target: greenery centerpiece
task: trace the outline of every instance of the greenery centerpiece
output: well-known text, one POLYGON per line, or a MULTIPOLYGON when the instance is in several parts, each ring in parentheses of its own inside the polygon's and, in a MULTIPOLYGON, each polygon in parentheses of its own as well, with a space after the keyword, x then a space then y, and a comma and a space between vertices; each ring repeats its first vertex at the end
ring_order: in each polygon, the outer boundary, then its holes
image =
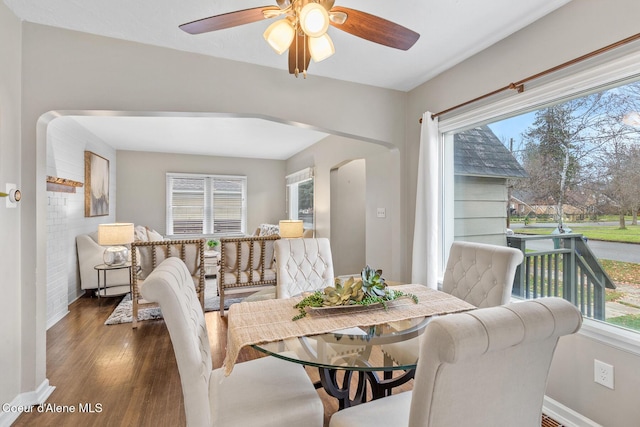
POLYGON ((345 280, 338 278, 335 279, 335 286, 328 286, 322 291, 319 290, 304 298, 298 303, 294 307, 299 309, 300 313, 292 319, 295 321, 306 316, 306 307, 339 307, 360 305, 365 306, 376 304, 382 304, 386 311, 387 307, 387 302, 403 297, 411 298, 417 305, 418 299, 416 295, 393 289, 386 284, 385 280, 382 276, 382 270, 374 270, 368 265, 362 270, 360 279, 355 279, 352 276, 345 280))
POLYGON ((217 239, 211 239, 206 242, 210 250, 214 250, 218 245, 219 247, 220 241, 217 239))

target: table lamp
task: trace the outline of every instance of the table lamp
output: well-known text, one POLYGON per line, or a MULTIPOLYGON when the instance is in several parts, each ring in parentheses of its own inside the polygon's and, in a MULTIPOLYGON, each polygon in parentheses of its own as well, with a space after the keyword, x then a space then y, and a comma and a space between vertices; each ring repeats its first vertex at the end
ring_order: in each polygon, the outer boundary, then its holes
POLYGON ((98 224, 98 244, 106 246, 111 245, 105 249, 103 256, 103 260, 106 265, 113 266, 122 265, 128 261, 128 248, 122 245, 134 242, 134 223, 112 223, 110 224, 98 224))
POLYGON ((279 233, 280 237, 285 238, 299 238, 303 236, 304 231, 303 224, 303 220, 279 220, 279 233))

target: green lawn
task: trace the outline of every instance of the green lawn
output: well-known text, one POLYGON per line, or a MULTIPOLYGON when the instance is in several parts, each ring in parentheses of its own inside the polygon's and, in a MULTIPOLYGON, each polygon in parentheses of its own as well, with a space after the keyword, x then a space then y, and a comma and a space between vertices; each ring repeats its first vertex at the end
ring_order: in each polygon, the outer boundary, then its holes
POLYGON ((636 331, 640 331, 640 316, 636 315, 627 315, 623 316, 606 319, 609 324, 610 323, 628 328, 636 331))
MULTIPOLYGON (((621 229, 617 226, 579 226, 571 227, 573 233, 581 234, 589 239, 616 242, 633 243, 640 243, 640 226, 628 225, 626 229, 621 229)), ((543 235, 550 234, 555 229, 551 228, 529 227, 515 230, 522 234, 530 234, 543 235)))

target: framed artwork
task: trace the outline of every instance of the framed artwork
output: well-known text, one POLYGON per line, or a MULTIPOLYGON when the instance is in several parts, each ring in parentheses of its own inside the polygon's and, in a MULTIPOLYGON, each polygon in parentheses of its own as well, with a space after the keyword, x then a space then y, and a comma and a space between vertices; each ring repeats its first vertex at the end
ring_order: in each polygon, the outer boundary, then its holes
POLYGON ((109 214, 109 160, 94 153, 89 151, 84 151, 85 179, 85 217, 103 216, 109 214))

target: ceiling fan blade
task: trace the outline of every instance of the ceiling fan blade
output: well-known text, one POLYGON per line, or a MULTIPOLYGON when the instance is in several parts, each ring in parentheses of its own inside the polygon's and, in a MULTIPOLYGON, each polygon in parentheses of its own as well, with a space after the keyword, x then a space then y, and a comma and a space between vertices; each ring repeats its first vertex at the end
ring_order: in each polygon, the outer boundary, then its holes
POLYGON ((199 34, 233 27, 259 21, 265 19, 264 11, 280 11, 281 9, 275 6, 264 6, 254 8, 236 11, 209 17, 180 25, 179 28, 188 33, 193 34, 199 34))
POLYGON ((419 34, 405 27, 374 15, 369 14, 358 10, 337 6, 331 9, 331 12, 341 12, 347 14, 347 20, 342 24, 330 21, 332 26, 356 36, 382 45, 403 50, 407 50, 413 46, 420 36, 419 34))
POLYGON ((288 60, 289 66, 289 73, 297 75, 307 71, 311 58, 307 43, 308 38, 297 33, 289 49, 289 56, 288 60))

